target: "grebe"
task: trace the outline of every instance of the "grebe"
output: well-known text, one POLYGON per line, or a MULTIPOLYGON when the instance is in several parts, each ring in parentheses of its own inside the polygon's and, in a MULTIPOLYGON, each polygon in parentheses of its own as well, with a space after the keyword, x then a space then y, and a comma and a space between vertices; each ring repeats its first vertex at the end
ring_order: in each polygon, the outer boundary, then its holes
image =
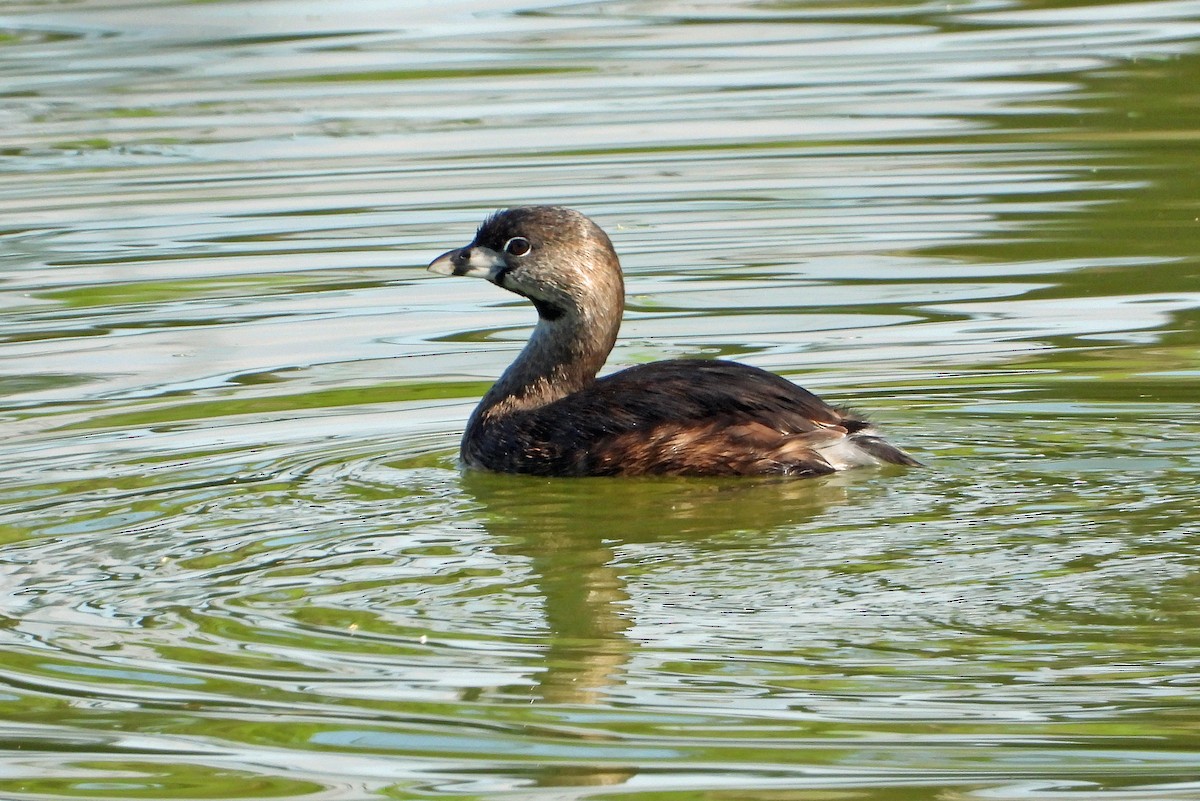
POLYGON ((816 476, 857 466, 887 463, 918 466, 918 461, 881 438, 869 423, 848 410, 836 408, 784 378, 758 368, 729 361, 675 359, 634 366, 601 378, 596 377, 615 343, 624 308, 624 285, 618 258, 607 235, 585 215, 559 206, 532 206, 507 209, 486 219, 470 244, 439 256, 428 266, 435 274, 480 277, 532 301, 539 319, 525 348, 478 404, 467 425, 460 448, 464 465, 496 471, 551 476, 671 475, 715 476, 758 475, 816 476))

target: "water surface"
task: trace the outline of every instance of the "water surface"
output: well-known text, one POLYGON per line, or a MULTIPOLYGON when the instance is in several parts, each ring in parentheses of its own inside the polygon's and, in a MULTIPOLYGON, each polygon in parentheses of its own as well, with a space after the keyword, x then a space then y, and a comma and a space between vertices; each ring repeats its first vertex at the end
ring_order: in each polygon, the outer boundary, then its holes
POLYGON ((0 12, 0 420, 0 796, 16 799, 143 798, 590 798, 796 801, 946 799, 1200 799, 1200 523, 1194 498, 1200 469, 1200 152, 1196 113, 1200 3, 814 3, 212 2, 9 3, 0 12), (454 454, 465 416, 529 334, 532 310, 488 284, 431 277, 422 268, 499 206, 560 202, 592 214, 613 236, 627 274, 631 310, 610 367, 676 356, 741 358, 867 411, 929 468, 868 470, 810 481, 553 481, 460 472, 454 454))

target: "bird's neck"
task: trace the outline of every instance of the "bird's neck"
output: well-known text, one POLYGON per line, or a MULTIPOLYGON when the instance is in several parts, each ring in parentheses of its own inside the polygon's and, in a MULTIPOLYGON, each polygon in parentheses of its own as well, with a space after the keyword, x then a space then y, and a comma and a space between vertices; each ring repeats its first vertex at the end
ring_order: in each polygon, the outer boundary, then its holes
POLYGON ((472 424, 544 406, 582 389, 592 383, 615 344, 621 316, 619 307, 616 314, 602 318, 574 311, 552 320, 541 317, 528 342, 517 358, 482 399, 472 419, 472 424))

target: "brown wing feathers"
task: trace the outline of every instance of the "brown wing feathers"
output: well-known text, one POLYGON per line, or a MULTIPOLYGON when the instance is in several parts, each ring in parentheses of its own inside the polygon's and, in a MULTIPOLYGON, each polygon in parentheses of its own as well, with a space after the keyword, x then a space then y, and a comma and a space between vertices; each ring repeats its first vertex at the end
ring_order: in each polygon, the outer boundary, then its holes
POLYGON ((863 427, 807 391, 774 374, 737 363, 716 361, 670 360, 631 368, 596 381, 593 385, 549 405, 496 422, 497 446, 515 460, 512 467, 526 473, 587 475, 623 473, 735 475, 758 474, 814 475, 834 470, 814 449, 846 436, 848 427, 863 427))

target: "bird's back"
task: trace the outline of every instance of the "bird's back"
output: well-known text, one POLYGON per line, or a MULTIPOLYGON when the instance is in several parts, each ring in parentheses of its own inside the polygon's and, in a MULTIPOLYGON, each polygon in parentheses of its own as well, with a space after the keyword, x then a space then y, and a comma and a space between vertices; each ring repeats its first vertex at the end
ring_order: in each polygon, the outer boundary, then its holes
POLYGON ((878 437, 866 421, 824 402, 819 397, 773 373, 729 361, 669 360, 632 367, 597 380, 583 389, 544 406, 472 423, 464 438, 463 455, 468 464, 493 470, 544 475, 817 475, 863 464, 917 464, 911 457, 878 437))

